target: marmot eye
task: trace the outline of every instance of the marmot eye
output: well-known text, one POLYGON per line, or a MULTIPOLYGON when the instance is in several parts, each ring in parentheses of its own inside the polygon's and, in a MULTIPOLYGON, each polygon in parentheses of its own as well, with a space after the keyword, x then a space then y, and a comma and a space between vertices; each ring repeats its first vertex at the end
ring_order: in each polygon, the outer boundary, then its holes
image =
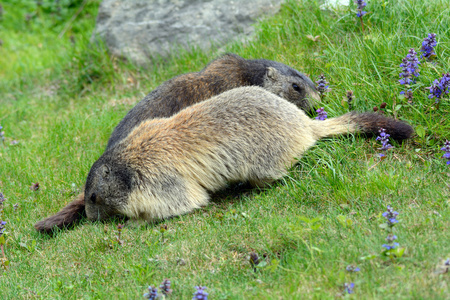
POLYGON ((94 203, 96 202, 96 194, 94 193, 92 193, 90 199, 91 202, 94 203))
POLYGON ((300 88, 297 84, 293 83, 292 86, 295 91, 300 91, 300 88))

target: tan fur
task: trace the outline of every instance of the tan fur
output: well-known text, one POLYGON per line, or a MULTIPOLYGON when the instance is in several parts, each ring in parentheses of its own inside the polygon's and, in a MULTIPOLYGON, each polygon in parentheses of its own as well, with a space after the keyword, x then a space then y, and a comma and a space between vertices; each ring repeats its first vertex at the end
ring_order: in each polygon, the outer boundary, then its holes
MULTIPOLYGON (((319 139, 323 137, 360 131, 356 116, 352 113, 322 121, 311 119, 301 110, 294 105, 259 87, 247 87, 232 90, 206 101, 187 108, 171 118, 150 120, 138 125, 119 146, 120 151, 115 152, 113 160, 117 159, 131 169, 140 171, 140 175, 135 177, 135 187, 121 206, 117 201, 117 212, 132 218, 141 218, 147 220, 159 219, 188 212, 208 204, 208 192, 214 192, 226 186, 228 182, 249 181, 256 185, 264 185, 280 178, 286 174, 286 169, 295 164, 297 159, 319 139), (164 182, 169 178, 177 178, 176 182, 166 187, 161 187, 159 182, 164 182)), ((93 220, 102 215, 100 206, 92 213, 87 207, 87 217, 93 220)))

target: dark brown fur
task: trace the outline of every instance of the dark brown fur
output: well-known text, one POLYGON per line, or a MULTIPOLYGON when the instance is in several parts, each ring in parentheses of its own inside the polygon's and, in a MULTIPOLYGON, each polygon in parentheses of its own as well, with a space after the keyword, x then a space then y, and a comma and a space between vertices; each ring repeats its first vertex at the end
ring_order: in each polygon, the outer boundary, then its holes
POLYGON ((86 216, 84 198, 84 193, 82 193, 77 196, 77 198, 71 202, 56 214, 43 220, 36 223, 35 227, 38 231, 45 232, 49 233, 56 228, 60 228, 61 229, 69 226, 77 222, 82 218, 86 216))
POLYGON ((202 71, 180 75, 163 83, 150 93, 133 108, 127 114, 115 128, 108 142, 107 149, 111 148, 123 139, 138 125, 147 120, 156 118, 169 117, 187 107, 232 89, 245 86, 259 86, 291 102, 304 111, 311 111, 320 98, 313 83, 307 76, 288 66, 278 62, 262 59, 248 60, 234 54, 228 54, 211 62, 202 71), (294 90, 293 84, 299 89, 294 90))
POLYGON ((357 123, 363 130, 362 132, 370 136, 375 136, 379 134, 379 129, 382 128, 386 129, 386 132, 390 134, 390 138, 395 140, 400 141, 410 138, 414 131, 412 127, 408 123, 400 122, 394 119, 390 118, 378 113, 358 113, 354 112, 351 117, 355 123, 357 123))

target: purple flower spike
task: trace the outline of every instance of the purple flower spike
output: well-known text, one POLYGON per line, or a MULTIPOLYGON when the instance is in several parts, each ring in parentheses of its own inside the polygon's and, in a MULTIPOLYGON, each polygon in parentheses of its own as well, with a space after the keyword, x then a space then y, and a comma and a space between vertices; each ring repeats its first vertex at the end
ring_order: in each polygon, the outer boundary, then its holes
POLYGON ((363 17, 366 13, 367 15, 367 12, 362 10, 366 7, 367 4, 366 1, 360 0, 356 0, 355 3, 357 4, 357 8, 358 12, 357 13, 357 17, 363 17))
POLYGON ((405 92, 406 91, 401 91, 400 93, 402 96, 403 94, 406 100, 407 98, 407 102, 410 104, 414 103, 413 102, 413 93, 411 89, 409 89, 405 92))
POLYGON ((2 131, 3 128, 0 124, 0 140, 3 142, 5 138, 4 135, 4 131, 2 131))
POLYGON ((171 288, 171 281, 167 279, 165 279, 160 286, 161 291, 165 296, 171 295, 173 290, 171 288))
POLYGON ((402 71, 399 75, 401 79, 399 81, 400 84, 405 85, 405 84, 410 85, 411 83, 415 83, 415 81, 414 77, 418 77, 419 73, 418 66, 420 63, 417 58, 417 54, 414 49, 415 48, 411 48, 408 52, 407 56, 406 57, 402 59, 402 63, 400 65, 401 69, 402 67, 402 71))
POLYGON ((448 74, 443 74, 441 79, 439 80, 434 80, 432 85, 431 86, 426 89, 430 89, 430 93, 429 98, 436 98, 435 103, 439 103, 442 97, 450 92, 450 73, 446 73, 448 74))
POLYGON ((389 144, 389 139, 390 135, 386 133, 384 128, 380 128, 379 132, 379 136, 375 139, 382 143, 382 147, 377 149, 380 150, 385 151, 391 148, 393 148, 393 146, 389 144))
POLYGON ((387 242, 391 243, 398 238, 396 237, 398 236, 391 234, 389 234, 386 239, 387 242))
POLYGON ((197 291, 193 294, 193 296, 192 300, 207 300, 208 293, 204 290, 206 290, 206 287, 196 286, 197 291))
POLYGON ((399 246, 399 243, 392 243, 394 244, 389 245, 391 244, 384 244, 381 246, 387 249, 385 250, 390 250, 394 249, 399 246))
POLYGON ((354 283, 345 283, 344 286, 345 290, 348 294, 352 294, 354 291, 353 292, 354 288, 354 283))
POLYGON ((445 144, 444 142, 444 147, 440 149, 445 152, 443 156, 441 157, 446 159, 447 159, 447 160, 446 164, 450 165, 450 141, 446 140, 445 144))
POLYGON ((328 86, 329 88, 328 82, 326 80, 326 76, 325 78, 324 74, 321 74, 318 81, 316 81, 317 84, 316 88, 319 93, 321 96, 326 92, 328 91, 328 86))
POLYGON ((428 60, 432 57, 436 55, 436 54, 434 51, 434 46, 435 48, 437 44, 436 39, 436 34, 432 33, 429 33, 427 39, 426 37, 422 43, 421 51, 422 53, 420 57, 420 58, 424 58, 428 60))
POLYGON ((5 229, 6 221, 0 221, 0 238, 4 233, 5 229))
POLYGON ((153 300, 157 299, 158 295, 158 291, 157 288, 150 286, 148 287, 149 293, 146 293, 142 296, 147 299, 153 300))
POLYGON ((314 118, 322 121, 324 121, 326 118, 327 120, 327 113, 324 109, 323 107, 322 107, 315 111, 318 113, 318 116, 314 118))
POLYGON ((391 227, 393 227, 399 221, 395 218, 397 217, 399 213, 393 210, 393 209, 389 204, 387 207, 387 211, 382 214, 383 217, 386 218, 388 226, 391 227))
POLYGON ((349 265, 346 267, 346 271, 351 272, 359 272, 360 270, 360 268, 355 266, 356 265, 349 265))

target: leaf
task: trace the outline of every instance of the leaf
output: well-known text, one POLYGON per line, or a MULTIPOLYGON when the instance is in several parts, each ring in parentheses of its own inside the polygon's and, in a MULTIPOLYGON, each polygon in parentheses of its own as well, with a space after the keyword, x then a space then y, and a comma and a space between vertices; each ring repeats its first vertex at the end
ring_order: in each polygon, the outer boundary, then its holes
POLYGON ((378 257, 378 255, 370 255, 366 256, 360 257, 360 260, 370 260, 374 259, 378 257))
POLYGON ((319 40, 320 36, 321 35, 314 36, 310 35, 306 35, 306 37, 314 42, 317 42, 319 40))
POLYGON ((383 224, 379 224, 379 227, 383 229, 387 229, 388 228, 388 224, 386 223, 381 223, 383 224))
POLYGON ((397 248, 393 250, 391 250, 394 255, 399 258, 401 258, 403 256, 405 249, 406 248, 401 247, 403 248, 397 248))
POLYGON ((0 238, 0 245, 4 245, 6 241, 5 242, 5 238, 4 235, 1 235, 0 238))
POLYGON ((265 261, 260 262, 257 266, 259 268, 263 268, 267 266, 267 262, 265 261))
POLYGON ((324 251, 316 247, 312 246, 311 245, 311 249, 321 253, 324 252, 324 251))
POLYGON ((278 267, 279 263, 279 261, 275 259, 271 260, 271 264, 266 268, 271 272, 275 272, 278 267))
POLYGON ((402 104, 399 104, 395 106, 394 110, 397 111, 401 109, 402 108, 402 104))
POLYGON ((314 230, 315 230, 319 229, 322 225, 320 223, 316 223, 318 224, 311 225, 311 229, 314 230))
POLYGON ((326 64, 325 63, 325 67, 326 69, 330 69, 334 64, 330 62, 326 64))
POLYGON ((415 130, 418 136, 422 138, 425 137, 426 131, 425 133, 425 129, 422 125, 418 125, 420 126, 417 126, 415 130))
POLYGON ((339 222, 343 227, 348 228, 346 227, 351 227, 353 225, 353 221, 349 218, 345 217, 347 216, 342 215, 338 215, 337 218, 339 222))

